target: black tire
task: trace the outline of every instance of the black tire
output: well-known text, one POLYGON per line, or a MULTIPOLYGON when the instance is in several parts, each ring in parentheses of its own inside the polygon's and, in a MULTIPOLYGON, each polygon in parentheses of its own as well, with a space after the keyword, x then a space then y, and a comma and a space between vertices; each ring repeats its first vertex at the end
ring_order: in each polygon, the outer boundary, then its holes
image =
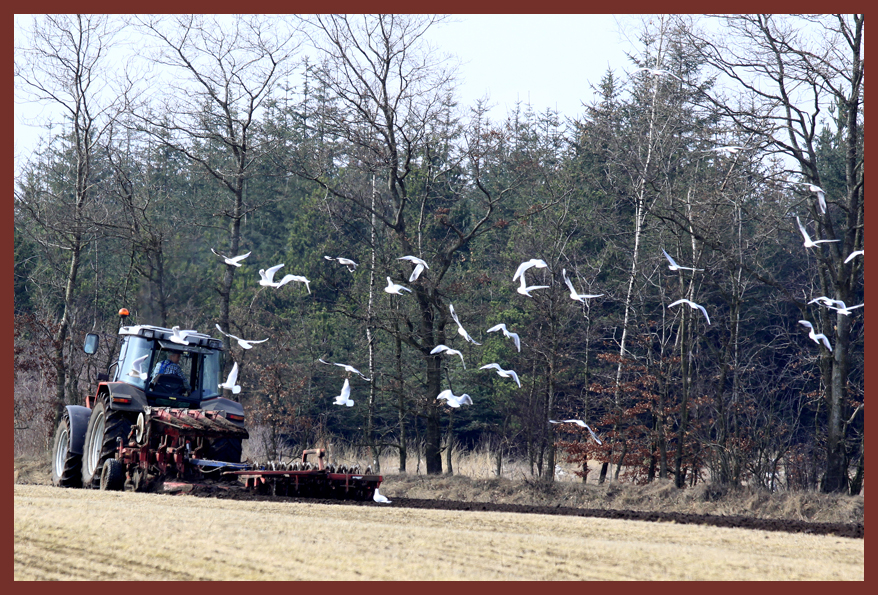
POLYGON ((207 459, 233 463, 240 463, 243 449, 241 438, 216 438, 209 446, 207 453, 207 459))
POLYGON ((111 410, 105 399, 100 399, 96 403, 90 416, 84 442, 82 464, 82 486, 89 488, 99 488, 104 462, 108 459, 114 458, 117 451, 117 438, 125 439, 129 433, 132 423, 122 412, 111 410))
POLYGON ((124 467, 120 461, 114 458, 105 459, 102 469, 100 480, 100 490, 122 491, 124 489, 125 477, 124 467))
POLYGON ((68 414, 65 412, 56 430, 53 446, 52 463, 52 484, 57 487, 81 488, 82 484, 81 468, 82 464, 82 455, 70 452, 71 423, 68 414))

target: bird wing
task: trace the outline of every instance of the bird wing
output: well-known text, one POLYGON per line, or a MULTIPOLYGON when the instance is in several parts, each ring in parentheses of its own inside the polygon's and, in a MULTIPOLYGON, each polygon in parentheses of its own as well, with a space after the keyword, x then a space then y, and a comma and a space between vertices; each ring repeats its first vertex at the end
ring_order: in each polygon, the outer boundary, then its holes
POLYGON ((485 332, 491 333, 489 332, 495 332, 500 330, 504 331, 505 334, 506 330, 506 327, 504 323, 500 323, 492 327, 485 332))
POLYGON ((521 383, 519 378, 517 374, 514 370, 508 370, 509 375, 510 375, 520 388, 521 387, 521 383))
POLYGON ((223 254, 220 253, 211 248, 211 252, 218 256, 222 257, 223 258, 229 258, 223 254))
POLYGON ((693 303, 693 307, 696 307, 701 310, 701 311, 704 315, 707 321, 708 325, 710 325, 710 320, 706 310, 702 305, 696 304, 693 303))
POLYGON ((284 264, 280 264, 275 266, 271 267, 265 271, 264 275, 265 280, 270 283, 274 283, 273 278, 277 271, 284 266, 284 264))
POLYGON ((421 264, 417 264, 415 268, 409 278, 409 282, 413 282, 417 280, 422 272, 425 270, 425 266, 421 264))
POLYGON ((255 341, 257 340, 249 340, 246 342, 252 345, 253 344, 259 344, 268 340, 269 340, 267 337, 266 339, 255 341))
POLYGON ((677 267, 679 266, 667 252, 662 248, 662 251, 667 260, 668 260, 673 267, 677 267))
POLYGON ((437 400, 444 399, 448 399, 453 395, 451 391, 452 390, 447 389, 442 391, 437 395, 437 400))
POLYGON ((520 352, 520 338, 518 334, 516 333, 507 333, 507 336, 513 339, 518 351, 520 352))
POLYGON ((803 225, 802 225, 798 216, 796 216, 796 219, 798 227, 800 231, 806 242, 810 242, 812 241, 806 230, 803 225))
POLYGON ((497 368, 495 369, 499 370, 502 368, 496 363, 491 363, 480 367, 479 369, 492 369, 497 368))
POLYGON ((576 292, 571 280, 565 275, 564 277, 564 281, 570 290, 571 294, 571 297, 576 294, 576 292))
POLYGON ((349 380, 346 378, 343 385, 340 396, 344 397, 344 400, 348 400, 350 395, 350 387, 349 380))
POLYGON ((798 323, 801 324, 809 329, 813 330, 813 326, 809 321, 805 320, 799 320, 798 323))
POLYGON ((449 311, 453 319, 458 326, 462 328, 458 317, 453 307, 453 304, 449 304, 449 311))
POLYGON ((825 194, 822 190, 817 192, 818 203, 821 213, 825 214, 827 210, 827 207, 825 199, 825 194))
POLYGON ((421 265, 425 268, 429 268, 427 264, 424 260, 417 257, 412 256, 408 255, 403 257, 398 258, 398 260, 406 260, 411 262, 417 265, 421 265))
POLYGON ((237 380, 238 372, 239 370, 237 362, 234 362, 231 370, 226 381, 226 385, 230 388, 236 384, 237 380))
POLYGON ((814 338, 816 343, 817 342, 822 341, 824 345, 828 350, 832 351, 832 348, 830 343, 826 335, 821 333, 822 334, 816 334, 814 338))
POLYGON ((233 262, 237 263, 246 258, 249 257, 252 252, 248 252, 248 253, 234 257, 235 258, 228 259, 233 262))
POLYGON ((473 403, 472 399, 471 398, 468 394, 464 394, 459 397, 458 398, 458 403, 461 404, 468 404, 472 405, 473 403))
POLYGON ((523 262, 519 265, 514 275, 512 280, 514 281, 521 277, 525 271, 534 266, 532 260, 528 260, 530 261, 523 262))
POLYGON ((672 307, 679 304, 684 303, 688 303, 688 300, 684 299, 680 299, 668 305, 668 307, 672 307))
POLYGON ((430 352, 430 354, 436 354, 444 351, 449 350, 449 348, 443 344, 440 344, 433 348, 430 352))

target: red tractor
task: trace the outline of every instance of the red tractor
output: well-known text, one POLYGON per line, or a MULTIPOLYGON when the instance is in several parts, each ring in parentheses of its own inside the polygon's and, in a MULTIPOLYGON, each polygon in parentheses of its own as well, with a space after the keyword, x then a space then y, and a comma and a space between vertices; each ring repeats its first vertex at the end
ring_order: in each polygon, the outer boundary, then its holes
MULTIPOLYGON (((128 486, 139 492, 168 484, 222 481, 266 493, 315 497, 370 499, 383 479, 368 469, 325 466, 322 449, 304 450, 301 461, 273 462, 256 465, 241 462, 243 440, 249 436, 244 424, 245 416, 242 404, 221 396, 224 347, 222 341, 201 333, 146 325, 122 326, 119 331, 122 341, 118 359, 101 375, 95 395, 87 399, 86 406, 68 405, 55 433, 52 460, 52 483, 57 486, 121 490, 128 486), (317 464, 307 461, 308 454, 317 454, 317 464)), ((97 352, 98 334, 87 334, 84 350, 88 355, 97 352)), ((121 310, 123 322, 128 310, 121 310)))

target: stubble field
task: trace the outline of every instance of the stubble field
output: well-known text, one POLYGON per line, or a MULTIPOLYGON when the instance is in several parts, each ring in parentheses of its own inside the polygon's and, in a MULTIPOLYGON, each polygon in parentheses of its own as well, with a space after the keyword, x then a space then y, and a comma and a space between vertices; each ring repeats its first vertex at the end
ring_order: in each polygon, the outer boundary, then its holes
POLYGON ((475 511, 450 511, 401 508, 391 505, 339 506, 301 502, 242 501, 174 495, 63 489, 40 485, 14 485, 14 579, 19 580, 296 580, 581 580, 711 579, 716 580, 864 580, 864 539, 617 520, 475 511))

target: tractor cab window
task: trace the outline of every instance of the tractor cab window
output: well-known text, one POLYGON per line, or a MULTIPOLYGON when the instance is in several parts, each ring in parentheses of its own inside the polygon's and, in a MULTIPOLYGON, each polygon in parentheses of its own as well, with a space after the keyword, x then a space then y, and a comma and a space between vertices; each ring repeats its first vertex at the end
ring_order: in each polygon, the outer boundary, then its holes
POLYGON ((150 356, 152 349, 151 341, 136 336, 127 337, 120 354, 119 365, 116 371, 116 380, 136 386, 141 389, 145 389, 147 376, 150 369, 150 356))
POLYGON ((222 394, 217 386, 224 381, 221 377, 223 365, 222 352, 213 350, 203 354, 203 365, 201 389, 202 391, 201 398, 205 399, 222 394))
POLYGON ((166 388, 161 392, 168 392, 167 389, 174 388, 172 392, 179 393, 190 391, 193 385, 192 378, 194 365, 193 361, 197 355, 190 352, 160 347, 155 351, 153 368, 150 377, 150 381, 154 389, 159 382, 166 388))

